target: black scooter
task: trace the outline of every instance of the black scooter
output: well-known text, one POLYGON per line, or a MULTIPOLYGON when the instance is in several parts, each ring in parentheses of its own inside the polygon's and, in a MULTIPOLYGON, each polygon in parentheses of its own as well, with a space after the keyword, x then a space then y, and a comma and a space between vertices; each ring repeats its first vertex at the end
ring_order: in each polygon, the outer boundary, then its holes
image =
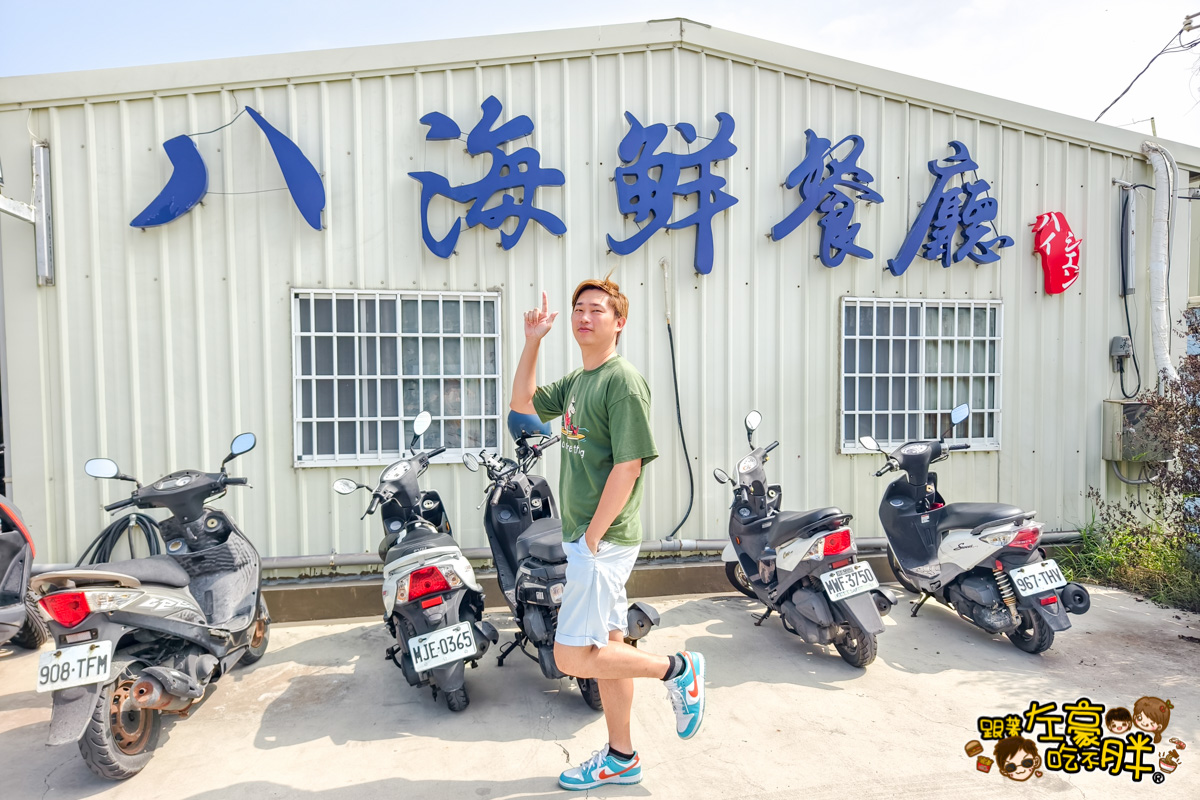
MULTIPOLYGON (((966 403, 952 410, 951 425, 937 441, 910 441, 895 449, 875 477, 900 469, 905 475, 888 485, 878 511, 888 542, 888 561, 898 581, 909 591, 921 595, 911 611, 913 617, 930 596, 955 610, 961 617, 992 634, 1004 633, 1018 649, 1040 654, 1052 645, 1055 632, 1071 628, 1068 613, 1083 614, 1090 608, 1090 597, 1085 587, 1067 580, 1058 566, 1040 547, 1042 523, 1033 521, 1037 512, 1002 503, 946 503, 937 488, 937 474, 928 470, 932 463, 948 458, 950 451, 969 449, 969 444, 944 445, 944 438, 971 413, 966 403)), ((859 442, 868 450, 883 452, 873 437, 863 436, 859 442)))
POLYGON ((225 511, 206 507, 205 502, 224 494, 228 486, 248 486, 247 479, 228 477, 224 464, 255 447, 255 435, 246 432, 235 438, 218 474, 183 469, 144 487, 108 459, 90 459, 84 469, 92 477, 131 481, 138 485, 130 497, 104 507, 109 512, 128 507, 168 509, 172 514, 158 525, 168 553, 36 575, 31 584, 50 619, 57 649, 41 654, 37 691, 54 693, 48 744, 55 745, 76 741, 88 768, 105 779, 128 779, 145 768, 159 739, 162 713, 185 717, 211 684, 237 665, 255 663, 267 652, 270 620, 261 592, 261 572, 258 552, 225 511))
POLYGON ((37 650, 49 639, 49 630, 37 604, 36 597, 27 590, 35 551, 31 536, 18 510, 5 500, 0 499, 0 645, 10 642, 24 649, 37 650))
POLYGON ((739 590, 761 601, 768 609, 755 619, 758 627, 774 612, 779 613, 787 630, 814 644, 833 644, 845 662, 863 668, 875 659, 877 651, 876 635, 884 631, 882 619, 897 602, 890 590, 880 586, 869 563, 857 561, 857 546, 848 523, 853 517, 832 506, 803 512, 780 511, 781 486, 768 484, 764 464, 779 442, 754 449, 753 434, 761 422, 761 415, 754 410, 746 416, 745 425, 752 452, 738 463, 736 484, 721 468, 713 471, 717 482, 734 487, 729 527, 730 541, 723 554, 728 576, 739 590))
MULTIPOLYGON (((495 561, 499 584, 519 629, 514 641, 503 646, 497 662, 501 666, 515 648, 538 662, 544 676, 552 680, 564 677, 554 661, 554 640, 558 611, 565 586, 566 558, 562 545, 562 524, 551 488, 543 476, 530 474, 546 450, 559 441, 559 436, 550 436, 550 427, 533 416, 509 411, 508 428, 516 444, 516 461, 481 451, 478 458, 469 453, 463 455, 464 464, 475 473, 482 463, 490 482, 485 491, 484 527, 495 561), (527 653, 527 644, 536 648, 537 656, 527 653)), ((634 602, 627 611, 627 642, 633 645, 660 621, 657 611, 646 603, 634 602)), ((603 710, 599 689, 595 679, 575 678, 586 703, 595 710, 603 710)))
POLYGON ((363 517, 380 510, 385 534, 379 548, 383 569, 384 622, 395 642, 385 653, 401 670, 410 686, 430 686, 434 700, 442 690, 451 711, 464 711, 469 704, 464 665, 474 666, 499 635, 495 627, 483 619, 484 594, 471 566, 452 535, 448 515, 437 491, 423 491, 418 482, 432 458, 446 450, 443 446, 425 453, 414 450, 419 438, 430 426, 431 415, 424 410, 415 420, 409 458, 397 461, 385 468, 375 489, 345 478, 333 483, 336 492, 347 495, 361 488, 371 490, 371 500, 363 517))

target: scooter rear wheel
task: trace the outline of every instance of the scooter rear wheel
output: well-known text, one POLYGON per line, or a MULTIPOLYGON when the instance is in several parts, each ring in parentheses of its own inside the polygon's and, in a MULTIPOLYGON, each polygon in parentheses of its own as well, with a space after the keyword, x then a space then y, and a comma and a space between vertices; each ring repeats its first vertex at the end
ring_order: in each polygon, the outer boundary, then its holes
POLYGON ((50 637, 50 632, 37 603, 32 594, 27 594, 25 601, 26 613, 24 623, 15 635, 10 640, 13 644, 25 649, 38 650, 50 637))
POLYGON ((877 653, 877 640, 875 634, 867 633, 857 626, 852 624, 846 624, 846 636, 841 641, 835 642, 835 647, 845 662, 855 667, 864 668, 875 660, 877 653))
POLYGON ((448 708, 454 712, 460 712, 465 710, 469 704, 469 697, 465 685, 457 690, 445 692, 448 708))
POLYGON ((728 579, 735 589, 750 598, 757 599, 742 566, 739 561, 725 562, 725 571, 728 579))
POLYGON ((596 711, 603 711, 603 704, 598 683, 595 679, 576 678, 577 682, 584 700, 589 707, 596 711))
POLYGON ((918 586, 906 577, 890 545, 887 548, 887 562, 897 581, 904 589, 913 594, 918 594, 920 590, 918 586))
POLYGON ((89 769, 99 776, 109 780, 125 780, 139 773, 149 761, 157 744, 161 730, 161 712, 133 707, 131 693, 136 677, 126 671, 116 680, 105 685, 100 691, 97 704, 78 744, 82 756, 89 769))
POLYGON ((1005 634, 1016 647, 1028 653, 1035 654, 1043 652, 1052 646, 1054 639, 1054 632, 1040 615, 1035 612, 1021 611, 1021 622, 1017 630, 1005 634))

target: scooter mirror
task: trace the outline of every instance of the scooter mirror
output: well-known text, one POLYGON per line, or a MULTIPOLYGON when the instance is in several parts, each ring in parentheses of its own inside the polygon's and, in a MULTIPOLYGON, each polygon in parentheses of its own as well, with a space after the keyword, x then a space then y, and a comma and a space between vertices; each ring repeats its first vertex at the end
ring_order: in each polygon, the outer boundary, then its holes
POLYGON ((480 465, 478 460, 472 453, 465 453, 463 456, 463 463, 471 472, 478 472, 480 465))
POLYGON ((970 414, 970 409, 969 405, 964 403, 954 408, 951 413, 951 421, 953 425, 957 425, 967 419, 970 414))
POLYGON ((730 476, 723 470, 719 468, 715 468, 713 472, 714 477, 718 483, 723 484, 729 483, 731 480, 730 476))
POLYGON ((333 484, 334 491, 343 495, 348 495, 359 489, 359 484, 353 480, 345 479, 338 479, 333 484))
POLYGON ((252 450, 256 445, 256 437, 254 433, 248 432, 237 435, 233 440, 231 444, 230 451, 231 456, 238 456, 252 450))
POLYGON ((861 446, 868 450, 881 452, 881 448, 877 442, 872 436, 864 435, 859 438, 859 442, 861 446))
POLYGON ((762 419, 761 413, 756 410, 752 410, 745 418, 745 426, 748 432, 754 432, 761 423, 762 419))
POLYGON ((95 478, 108 479, 116 478, 121 474, 118 466, 113 460, 105 458, 94 458, 88 460, 85 464, 84 469, 85 473, 90 476, 95 478))
POLYGON ((414 421, 413 429, 416 437, 422 436, 429 428, 431 424, 431 414, 427 411, 421 411, 414 421))

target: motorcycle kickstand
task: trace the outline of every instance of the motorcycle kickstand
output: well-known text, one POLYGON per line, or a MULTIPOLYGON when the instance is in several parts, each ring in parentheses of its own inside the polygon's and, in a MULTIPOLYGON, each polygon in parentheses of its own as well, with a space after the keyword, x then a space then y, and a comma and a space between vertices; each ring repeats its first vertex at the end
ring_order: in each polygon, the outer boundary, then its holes
POLYGON ((767 607, 766 611, 760 615, 754 615, 755 623, 754 623, 756 627, 761 626, 763 622, 771 616, 773 609, 767 607))
POLYGON ((520 647, 523 651, 522 635, 518 634, 513 641, 501 646, 500 653, 497 658, 497 664, 502 667, 506 658, 510 655, 512 651, 520 647))
POLYGON ((910 615, 912 617, 916 617, 920 609, 923 605, 932 595, 930 592, 922 592, 922 595, 919 600, 915 603, 910 615))

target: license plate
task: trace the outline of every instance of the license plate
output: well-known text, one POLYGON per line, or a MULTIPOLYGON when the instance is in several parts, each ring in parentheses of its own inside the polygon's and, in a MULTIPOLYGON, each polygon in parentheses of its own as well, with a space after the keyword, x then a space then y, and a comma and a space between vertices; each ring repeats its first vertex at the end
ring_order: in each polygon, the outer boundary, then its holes
POLYGON ((1054 560, 1047 560, 1034 564, 1030 564, 1011 571, 1008 573, 1018 593, 1022 596, 1028 596, 1042 593, 1065 586, 1067 581, 1063 573, 1054 560))
POLYGON ((37 692, 49 692, 72 687, 106 682, 110 675, 112 663, 113 643, 107 640, 58 649, 52 652, 43 653, 39 660, 37 692))
POLYGON ((414 637, 408 640, 408 651, 416 670, 420 672, 465 659, 476 654, 477 649, 471 624, 466 621, 450 627, 414 637))
POLYGON ((848 566, 819 575, 830 601, 836 601, 877 588, 879 584, 870 565, 866 562, 858 562, 848 566))

